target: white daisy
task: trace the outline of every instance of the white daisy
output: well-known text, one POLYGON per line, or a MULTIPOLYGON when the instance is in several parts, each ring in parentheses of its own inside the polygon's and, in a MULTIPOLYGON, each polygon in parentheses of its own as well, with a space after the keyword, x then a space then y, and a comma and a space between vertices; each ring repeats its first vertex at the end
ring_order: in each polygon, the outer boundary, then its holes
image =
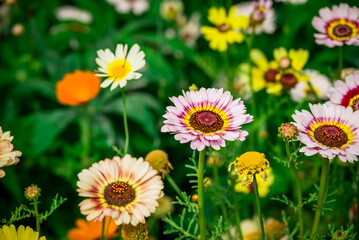
POLYGON ((91 13, 85 10, 78 8, 74 6, 60 6, 62 7, 58 7, 55 11, 55 15, 58 20, 63 21, 77 21, 82 23, 87 24, 91 23, 93 20, 91 13))
POLYGON ((141 73, 135 72, 140 69, 146 64, 144 59, 145 55, 143 51, 140 51, 140 48, 138 44, 133 45, 128 52, 128 45, 118 44, 114 55, 109 49, 101 50, 103 49, 97 51, 98 57, 96 61, 99 66, 98 70, 100 73, 95 75, 102 77, 108 77, 101 85, 102 88, 107 88, 112 82, 111 91, 118 86, 122 88, 126 85, 128 80, 139 79, 142 75, 141 73))

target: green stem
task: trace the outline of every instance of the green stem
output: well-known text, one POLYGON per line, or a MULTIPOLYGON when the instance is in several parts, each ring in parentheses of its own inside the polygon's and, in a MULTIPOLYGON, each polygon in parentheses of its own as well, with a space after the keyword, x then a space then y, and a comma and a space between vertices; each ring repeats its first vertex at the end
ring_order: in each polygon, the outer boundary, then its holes
MULTIPOLYGON (((224 218, 225 224, 230 224, 227 211, 223 201, 221 201, 219 202, 222 214, 224 218)), ((215 183, 219 186, 221 186, 218 171, 218 167, 216 163, 214 163, 213 166, 213 175, 215 183)), ((232 237, 230 231, 227 231, 228 239, 231 240, 232 240, 232 237)))
POLYGON ((87 167, 90 163, 90 159, 89 155, 90 149, 91 129, 89 114, 88 107, 86 104, 82 109, 83 111, 79 120, 80 128, 81 142, 83 146, 83 149, 81 157, 82 161, 82 166, 87 167))
MULTIPOLYGON (((300 236, 303 236, 304 232, 304 226, 302 210, 302 193, 300 184, 299 179, 296 168, 293 162, 291 161, 290 160, 290 165, 294 176, 296 185, 297 193, 297 199, 298 203, 297 205, 298 213, 298 217, 299 225, 300 233, 299 231, 300 236)), ((291 155, 289 145, 289 141, 287 140, 285 140, 285 147, 288 159, 289 160, 291 155)))
POLYGON ((105 229, 105 235, 104 236, 106 240, 108 239, 109 231, 111 224, 112 218, 109 218, 109 220, 105 229))
POLYGON ((175 191, 179 197, 183 200, 184 200, 182 196, 182 193, 180 189, 176 183, 173 179, 169 174, 167 174, 165 175, 167 180, 175 191))
MULTIPOLYGON (((250 36, 247 41, 248 55, 248 73, 249 81, 251 92, 251 113, 255 118, 256 116, 256 101, 254 88, 254 84, 252 70, 251 52, 253 43, 253 41, 255 34, 255 27, 253 27, 252 32, 250 36)), ((250 150, 253 150, 254 148, 254 142, 256 134, 255 131, 256 133, 255 125, 253 124, 251 124, 251 133, 249 137, 249 144, 250 150)))
POLYGON ((121 88, 122 92, 123 102, 123 117, 125 132, 125 144, 124 155, 126 155, 128 151, 129 141, 129 134, 127 121, 126 104, 125 97, 125 93, 124 88, 121 88))
MULTIPOLYGON (((329 159, 325 158, 322 158, 322 166, 321 175, 319 192, 317 205, 315 215, 312 232, 312 237, 316 232, 318 227, 321 214, 323 206, 325 202, 326 192, 326 187, 328 178, 329 168, 329 159)), ((315 237, 312 238, 315 239, 315 237)))
POLYGON ((119 236, 119 240, 122 240, 123 239, 121 234, 122 230, 122 225, 119 225, 118 228, 119 236))
POLYGON ((338 79, 341 79, 341 74, 343 67, 343 46, 339 46, 339 50, 338 65, 338 79))
POLYGON ((34 207, 35 214, 36 224, 36 230, 38 233, 40 237, 40 220, 38 210, 38 206, 37 199, 34 199, 33 203, 34 207))
POLYGON ((234 87, 233 80, 230 68, 229 59, 229 57, 228 50, 224 52, 224 56, 225 68, 227 80, 227 89, 232 93, 234 93, 234 87))
POLYGON ((263 220, 260 204, 260 199, 258 189, 256 177, 256 174, 254 174, 253 177, 253 184, 255 192, 256 203, 257 207, 259 221, 260 225, 262 240, 264 240, 266 239, 265 234, 263 220))
POLYGON ((199 215, 200 235, 200 239, 206 239, 206 229, 204 211, 204 193, 203 184, 204 170, 205 154, 205 150, 207 149, 203 149, 203 150, 199 152, 198 172, 198 179, 197 177, 198 183, 198 197, 199 215))
POLYGON ((99 239, 104 240, 105 239, 104 235, 105 229, 105 224, 106 218, 103 218, 101 228, 101 238, 99 239))
POLYGON ((243 235, 241 229, 241 224, 239 208, 238 204, 238 200, 235 189, 235 183, 233 179, 231 181, 231 188, 232 196, 234 204, 235 220, 236 220, 237 230, 239 234, 239 239, 242 240, 243 240, 243 235))

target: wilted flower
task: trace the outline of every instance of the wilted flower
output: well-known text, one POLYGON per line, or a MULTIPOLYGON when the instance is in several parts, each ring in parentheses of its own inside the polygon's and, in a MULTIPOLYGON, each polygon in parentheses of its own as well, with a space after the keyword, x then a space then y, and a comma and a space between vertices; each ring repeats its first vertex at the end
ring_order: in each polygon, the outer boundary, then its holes
POLYGON ((275 22, 276 16, 274 9, 272 7, 272 0, 257 0, 259 1, 242 2, 236 5, 236 15, 244 15, 250 19, 250 24, 248 28, 248 32, 252 32, 254 27, 256 35, 261 33, 264 32, 268 34, 272 34, 276 28, 275 22))
POLYGON ((300 152, 304 152, 305 155, 310 156, 318 153, 325 158, 332 159, 337 155, 343 162, 347 161, 351 162, 358 161, 359 149, 359 122, 356 120, 359 119, 359 111, 353 112, 352 107, 345 107, 328 102, 325 104, 309 104, 311 112, 306 110, 298 111, 296 110, 292 116, 299 131, 299 136, 298 138, 305 146, 300 149, 300 152))
POLYGON ((162 18, 166 20, 171 21, 175 20, 178 16, 182 14, 183 10, 183 3, 179 0, 169 0, 167 1, 162 1, 160 5, 160 14, 162 18))
POLYGON ((240 175, 244 174, 244 176, 241 182, 241 186, 242 186, 244 182, 247 186, 253 181, 253 175, 258 174, 262 177, 263 181, 266 181, 267 175, 266 176, 266 171, 269 167, 269 163, 264 154, 262 153, 257 152, 253 151, 250 151, 243 154, 239 157, 238 157, 231 163, 229 165, 228 171, 232 170, 231 169, 231 166, 234 165, 234 170, 240 175), (251 176, 250 180, 248 181, 247 182, 248 176, 251 176))
POLYGON ((157 201, 162 195, 163 183, 160 176, 157 175, 157 171, 152 168, 149 163, 140 158, 139 159, 133 158, 129 155, 125 155, 122 159, 116 155, 113 159, 106 159, 94 164, 88 169, 84 169, 78 174, 79 180, 77 183, 79 195, 88 198, 79 204, 82 215, 87 215, 87 220, 101 221, 106 216, 111 216, 118 225, 125 223, 128 224, 137 225, 139 222, 144 223, 146 217, 153 213, 158 205, 157 201))
POLYGON ((149 162, 152 167, 157 171, 162 174, 162 178, 164 178, 166 174, 167 174, 171 171, 169 170, 173 170, 173 167, 168 158, 168 154, 165 152, 161 150, 154 150, 147 154, 146 158, 145 156, 145 161, 149 162))
POLYGON ((215 27, 203 26, 200 31, 203 33, 206 40, 210 42, 210 47, 214 50, 222 51, 226 51, 228 47, 228 44, 232 44, 236 42, 240 43, 244 40, 244 36, 239 30, 247 28, 249 25, 249 18, 242 15, 236 16, 236 7, 232 6, 229 10, 228 16, 224 7, 218 8, 213 7, 209 9, 208 20, 215 25, 215 27))
MULTIPOLYGON (((93 221, 87 221, 83 219, 77 219, 75 225, 76 223, 76 228, 73 228, 68 232, 67 236, 69 240, 95 240, 100 239, 101 236, 102 222, 98 221, 97 222, 93 221)), ((116 225, 112 218, 108 217, 105 217, 105 225, 107 230, 108 236, 107 234, 108 239, 112 239, 118 235, 117 233, 118 225, 116 225)))
POLYGON ((164 125, 161 129, 162 132, 169 132, 175 134, 175 139, 183 143, 191 142, 191 149, 200 151, 209 146, 217 150, 225 146, 225 140, 230 141, 238 140, 243 141, 248 134, 248 132, 241 130, 242 124, 248 123, 253 120, 253 116, 246 114, 246 108, 240 98, 233 101, 233 98, 229 91, 223 92, 223 89, 216 89, 212 88, 208 89, 202 88, 198 91, 191 91, 183 92, 183 96, 169 98, 176 105, 167 107, 167 111, 163 118, 166 118, 164 125))
POLYGON ((300 102, 306 98, 307 97, 309 101, 313 101, 317 99, 314 98, 314 93, 319 99, 323 100, 328 99, 328 92, 330 88, 332 85, 330 79, 326 76, 322 74, 315 70, 305 70, 300 73, 303 73, 301 74, 309 77, 309 82, 303 81, 298 82, 290 91, 291 98, 293 101, 300 102))
POLYGON ((140 51, 140 48, 138 44, 133 45, 128 53, 128 46, 121 44, 117 44, 115 54, 108 49, 102 50, 102 49, 97 51, 98 57, 96 61, 99 66, 98 70, 100 73, 95 75, 102 77, 108 77, 105 81, 101 83, 101 87, 105 88, 112 84, 110 89, 112 90, 119 86, 122 88, 127 84, 127 81, 134 79, 138 79, 143 75, 135 71, 140 69, 146 64, 144 59, 145 55, 143 51, 140 51))
POLYGON ((328 93, 329 99, 332 103, 346 107, 350 107, 355 111, 359 110, 359 71, 355 71, 354 74, 350 75, 345 78, 345 81, 339 80, 338 80, 334 83, 334 87, 330 88, 328 93))
POLYGON ((134 226, 130 224, 124 224, 122 227, 121 231, 121 235, 123 240, 148 240, 149 229, 148 228, 147 223, 139 223, 138 225, 134 226))
POLYGON ((37 185, 33 184, 31 185, 25 189, 24 194, 25 198, 29 200, 30 201, 32 201, 39 198, 41 195, 41 190, 37 185))
POLYGON ((80 22, 84 24, 88 24, 92 22, 93 20, 92 14, 87 11, 74 6, 64 6, 56 8, 55 13, 56 18, 61 21, 75 21, 80 22))
POLYGON ((56 95, 57 99, 61 104, 73 106, 83 105, 87 103, 95 97, 97 96, 100 90, 100 84, 101 80, 93 72, 77 70, 72 73, 69 73, 64 76, 62 80, 56 83, 56 95))
POLYGON ((17 230, 16 229, 14 225, 13 224, 9 226, 5 225, 4 224, 0 230, 0 236, 2 240, 46 240, 46 238, 44 236, 39 238, 39 233, 35 231, 31 228, 28 225, 26 228, 22 225, 19 226, 17 230))
MULTIPOLYGON (((19 162, 19 157, 23 154, 19 151, 13 151, 13 144, 10 142, 13 140, 13 136, 10 136, 10 131, 4 132, 2 130, 0 126, 0 167, 5 167, 16 164, 19 162)), ((5 172, 1 169, 0 170, 0 178, 4 177, 5 176, 5 172)))
POLYGON ((284 140, 293 140, 297 138, 299 133, 297 127, 292 123, 283 123, 278 129, 278 133, 279 137, 280 137, 284 140))
POLYGON ((124 13, 128 13, 132 11, 135 15, 140 15, 147 11, 149 7, 149 3, 148 0, 108 0, 106 1, 114 6, 117 12, 122 14, 124 13))
POLYGON ((313 26, 319 33, 314 34, 316 43, 320 45, 325 45, 328 47, 342 46, 343 44, 350 45, 359 45, 359 9, 356 7, 349 7, 349 5, 345 3, 340 3, 339 6, 334 5, 331 10, 327 7, 320 9, 319 12, 320 17, 315 16, 312 21, 313 26))

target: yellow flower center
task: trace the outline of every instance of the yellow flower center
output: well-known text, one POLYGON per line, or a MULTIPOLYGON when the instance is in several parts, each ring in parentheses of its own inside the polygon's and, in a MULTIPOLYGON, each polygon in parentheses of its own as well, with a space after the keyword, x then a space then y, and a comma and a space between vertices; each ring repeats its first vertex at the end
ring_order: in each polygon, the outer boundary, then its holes
POLYGON ((129 62, 124 59, 119 59, 110 63, 107 70, 108 72, 108 76, 116 82, 116 81, 120 81, 124 79, 131 71, 131 66, 129 62))
POLYGON ((358 95, 354 96, 354 97, 350 99, 348 107, 349 106, 351 106, 355 112, 356 111, 359 110, 359 95, 358 95))
POLYGON ((328 36, 337 41, 346 41, 350 39, 350 38, 357 37, 359 33, 359 27, 357 23, 353 21, 341 18, 333 21, 328 24, 327 28, 327 32, 328 36))

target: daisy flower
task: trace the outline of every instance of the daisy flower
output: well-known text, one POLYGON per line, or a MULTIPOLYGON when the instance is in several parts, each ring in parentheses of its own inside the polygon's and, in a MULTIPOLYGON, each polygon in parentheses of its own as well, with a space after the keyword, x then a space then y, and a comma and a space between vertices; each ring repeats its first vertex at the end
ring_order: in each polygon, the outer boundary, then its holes
POLYGON ((236 7, 236 15, 244 15, 250 19, 250 25, 247 30, 251 33, 253 30, 253 25, 255 28, 255 34, 259 34, 263 32, 269 34, 275 33, 276 26, 275 22, 276 16, 274 9, 272 7, 272 0, 260 0, 258 1, 253 1, 240 3, 235 5, 236 7))
POLYGON ((353 112, 353 108, 336 105, 329 102, 325 104, 309 104, 311 112, 306 110, 298 111, 296 110, 292 116, 299 131, 299 135, 298 139, 307 146, 300 148, 300 152, 304 152, 305 155, 310 156, 318 153, 325 158, 332 159, 337 155, 343 162, 347 161, 351 162, 358 161, 357 157, 359 154, 359 122, 356 120, 359 119, 359 111, 353 112))
POLYGON ((124 14, 128 13, 132 11, 135 15, 140 15, 147 11, 149 7, 149 3, 148 0, 107 0, 107 2, 113 5, 118 13, 124 14))
POLYGON ((190 146, 194 150, 202 151, 207 145, 217 150, 221 147, 225 147, 225 140, 232 141, 237 140, 244 141, 249 132, 241 130, 242 124, 248 123, 253 120, 253 116, 246 114, 246 108, 240 98, 233 101, 233 98, 229 91, 223 92, 223 89, 216 89, 212 88, 208 89, 202 88, 198 91, 191 91, 183 92, 183 96, 169 98, 176 105, 167 107, 167 111, 164 115, 165 120, 160 132, 169 132, 175 134, 174 138, 182 143, 191 142, 190 146))
MULTIPOLYGON (((2 130, 0 126, 0 167, 4 167, 16 164, 20 161, 19 157, 23 154, 19 151, 17 151, 13 150, 14 146, 11 142, 14 136, 10 136, 10 131, 4 132, 2 130)), ((1 178, 5 176, 5 172, 1 169, 0 170, 0 178, 1 178)))
POLYGON ((88 169, 84 169, 78 174, 79 180, 77 183, 79 196, 88 197, 79 204, 81 213, 87 215, 86 220, 102 221, 105 216, 111 216, 117 225, 124 224, 130 224, 134 225, 145 222, 145 218, 155 211, 158 204, 157 200, 162 196, 163 183, 160 176, 158 176, 156 171, 146 162, 141 158, 137 159, 127 155, 122 158, 116 156, 112 159, 106 159, 94 164, 88 169))
POLYGON ((345 78, 345 81, 339 80, 338 80, 334 83, 334 87, 331 88, 328 93, 329 99, 332 103, 346 107, 350 107, 355 111, 359 110, 359 71, 355 71, 354 74, 350 75, 345 78))
POLYGON ((236 42, 241 43, 244 39, 244 35, 239 30, 247 28, 249 25, 249 18, 242 15, 237 16, 236 11, 236 7, 232 6, 229 11, 228 16, 224 7, 218 8, 213 7, 209 9, 208 20, 215 25, 215 27, 203 26, 201 29, 202 34, 204 34, 205 39, 211 43, 209 45, 211 49, 221 51, 226 51, 228 47, 228 44, 232 44, 236 42))
POLYGON ((314 34, 316 43, 320 45, 325 45, 328 47, 342 46, 343 44, 359 46, 359 9, 356 7, 349 7, 349 5, 345 3, 340 3, 340 6, 334 5, 331 10, 327 7, 320 9, 319 12, 320 17, 316 16, 312 19, 312 24, 315 29, 321 33, 314 34))
POLYGON ((315 70, 303 70, 302 74, 309 77, 309 82, 303 81, 298 82, 290 91, 291 99, 294 101, 299 102, 303 101, 308 96, 308 100, 312 101, 316 100, 313 97, 313 89, 317 97, 322 100, 324 100, 329 99, 327 95, 329 90, 332 86, 331 82, 329 78, 323 74, 322 74, 315 70), (309 83, 312 85, 312 89, 309 84, 309 83))
POLYGON ((307 0, 274 0, 277 2, 282 2, 292 4, 303 4, 307 2, 307 0))
POLYGON ((80 22, 84 24, 89 24, 93 21, 93 17, 92 16, 88 11, 78 8, 74 6, 64 6, 56 8, 55 13, 56 18, 61 21, 75 21, 80 22))
POLYGON ((23 225, 20 225, 17 230, 13 224, 9 226, 5 225, 4 224, 0 230, 0 239, 5 240, 47 240, 44 236, 39 238, 39 233, 35 231, 27 225, 26 229, 23 225))
POLYGON ((105 81, 101 83, 101 87, 104 88, 108 87, 111 83, 111 90, 115 89, 119 85, 122 89, 127 83, 127 81, 134 79, 138 79, 143 75, 135 71, 140 69, 146 64, 144 59, 145 55, 143 51, 140 51, 140 48, 138 44, 133 45, 128 53, 128 46, 121 44, 117 44, 115 54, 108 49, 102 50, 102 49, 97 51, 98 58, 96 58, 96 61, 99 66, 98 70, 100 73, 95 75, 102 77, 108 77, 105 81))

